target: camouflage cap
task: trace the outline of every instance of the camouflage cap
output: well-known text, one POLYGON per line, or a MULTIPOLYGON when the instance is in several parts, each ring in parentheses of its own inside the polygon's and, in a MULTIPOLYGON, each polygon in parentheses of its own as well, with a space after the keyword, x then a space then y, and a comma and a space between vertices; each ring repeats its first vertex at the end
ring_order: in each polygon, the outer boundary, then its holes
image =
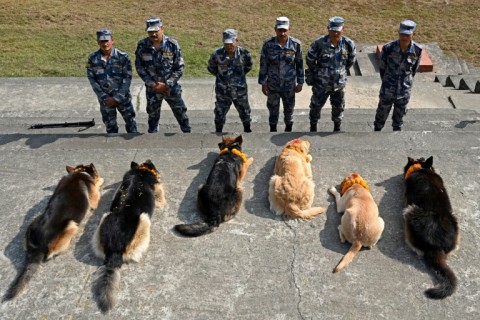
POLYGON ((329 20, 328 30, 337 31, 342 31, 344 26, 344 18, 337 16, 333 17, 332 16, 329 20))
POLYGON ((237 30, 233 29, 226 29, 223 33, 223 43, 228 43, 226 44, 233 43, 237 40, 238 33, 237 30))
POLYGON ((107 29, 101 29, 96 31, 97 41, 108 41, 112 39, 112 31, 107 29))
POLYGON ((280 17, 279 16, 276 20, 275 27, 277 29, 286 29, 288 30, 290 26, 290 22, 288 18, 284 16, 280 17))
POLYGON ((144 29, 148 32, 149 31, 159 31, 163 24, 160 18, 159 18, 155 16, 153 17, 151 17, 146 20, 146 29, 144 29))
POLYGON ((416 29, 416 24, 414 21, 410 20, 404 20, 400 23, 399 32, 401 34, 403 34, 410 35, 414 33, 416 29))

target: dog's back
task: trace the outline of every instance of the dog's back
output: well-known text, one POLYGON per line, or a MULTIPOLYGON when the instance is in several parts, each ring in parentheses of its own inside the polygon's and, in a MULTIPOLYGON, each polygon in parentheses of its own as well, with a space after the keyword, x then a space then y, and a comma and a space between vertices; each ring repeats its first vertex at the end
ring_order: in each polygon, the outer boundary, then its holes
POLYGON ((431 156, 428 160, 415 161, 411 158, 405 169, 405 196, 406 206, 404 210, 405 230, 405 239, 408 245, 419 254, 423 254, 426 264, 436 272, 440 283, 438 287, 429 289, 425 293, 429 298, 442 299, 452 294, 456 287, 457 280, 453 272, 446 263, 446 256, 457 247, 459 236, 458 223, 454 215, 449 198, 442 179, 434 170, 432 166, 433 159, 431 156), (423 167, 407 174, 408 169, 415 164, 419 164, 423 167))

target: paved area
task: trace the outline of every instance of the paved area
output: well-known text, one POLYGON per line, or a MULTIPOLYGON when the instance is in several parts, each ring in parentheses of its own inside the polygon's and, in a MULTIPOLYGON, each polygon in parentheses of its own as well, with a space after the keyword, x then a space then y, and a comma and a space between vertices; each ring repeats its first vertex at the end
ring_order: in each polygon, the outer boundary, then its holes
MULTIPOLYGON (((23 263, 24 253, 22 247, 25 230, 34 217, 42 212, 58 181, 65 172, 65 165, 93 162, 105 179, 99 208, 88 218, 67 252, 44 265, 31 281, 26 291, 14 301, 0 304, 0 319, 354 319, 478 319, 480 315, 478 304, 480 284, 479 260, 480 231, 480 145, 478 104, 466 104, 464 109, 452 109, 447 97, 452 94, 432 80, 418 81, 407 131, 393 133, 390 128, 378 133, 364 128, 376 104, 379 82, 372 77, 351 77, 346 103, 361 110, 345 119, 345 132, 334 134, 326 129, 314 134, 299 132, 273 134, 259 131, 244 136, 244 151, 255 160, 245 179, 244 203, 236 218, 209 235, 194 239, 182 238, 172 230, 175 224, 200 220, 196 207, 196 190, 205 180, 216 156, 219 137, 206 129, 212 120, 207 115, 213 108, 213 79, 184 79, 184 91, 190 110, 199 116, 195 123, 203 129, 191 134, 182 134, 175 131, 157 134, 106 136, 102 131, 102 123, 94 130, 31 131, 25 125, 40 120, 80 121, 92 116, 100 120, 97 103, 86 79, 0 79, 0 120, 4 129, 0 131, 0 175, 3 186, 0 191, 0 286, 3 294, 23 263), (160 170, 165 187, 168 205, 153 214, 151 247, 140 263, 124 265, 121 271, 121 287, 117 306, 107 316, 100 313, 92 297, 92 276, 102 262, 93 256, 90 240, 102 214, 107 211, 114 192, 131 161, 141 162, 150 158, 160 170), (432 301, 424 297, 423 291, 433 286, 434 280, 422 261, 404 244, 402 220, 403 183, 401 173, 408 157, 426 157, 434 155, 434 166, 444 179, 460 224, 462 239, 460 250, 447 260, 460 281, 456 293, 443 301, 432 301), (295 138, 308 139, 311 143, 312 164, 316 189, 315 205, 327 207, 327 212, 310 221, 294 221, 269 213, 268 184, 276 158, 285 142, 295 138), (341 218, 327 189, 341 181, 349 171, 359 171, 368 182, 386 225, 382 239, 375 250, 362 250, 342 273, 332 274, 332 270, 351 245, 340 243, 337 228, 341 218)), ((259 88, 251 84, 252 107, 259 113, 258 124, 264 120, 264 101, 259 88)), ((309 96, 307 90, 299 97, 298 112, 305 117, 309 96)), ((133 85, 138 110, 142 111, 142 85, 136 80, 133 85)))

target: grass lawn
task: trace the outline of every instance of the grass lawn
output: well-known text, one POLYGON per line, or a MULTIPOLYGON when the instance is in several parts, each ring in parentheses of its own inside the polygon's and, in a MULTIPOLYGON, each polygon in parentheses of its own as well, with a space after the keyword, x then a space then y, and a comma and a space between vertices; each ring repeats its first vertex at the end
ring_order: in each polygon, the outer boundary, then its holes
POLYGON ((221 44, 221 32, 228 27, 239 30, 239 43, 250 50, 254 59, 255 67, 250 76, 258 75, 259 53, 264 40, 274 34, 273 28, 276 17, 284 15, 291 19, 291 35, 303 41, 305 53, 312 40, 326 33, 327 19, 338 14, 346 19, 345 34, 360 44, 384 43, 397 38, 398 25, 401 20, 407 18, 416 21, 418 25, 416 41, 422 43, 437 42, 446 54, 455 56, 480 67, 480 2, 476 0, 417 0, 403 1, 358 0, 344 1, 297 0, 292 2, 278 1, 239 0, 231 2, 216 0, 180 0, 164 2, 133 1, 53 0, 2 0, 0 4, 0 77, 24 77, 69 76, 84 77, 86 60, 89 53, 97 49, 95 30, 105 27, 112 29, 117 47, 129 53, 133 64, 136 42, 146 36, 144 19, 155 14, 163 20, 166 34, 176 39, 180 44, 186 64, 185 77, 208 76, 206 65, 210 53, 221 44))

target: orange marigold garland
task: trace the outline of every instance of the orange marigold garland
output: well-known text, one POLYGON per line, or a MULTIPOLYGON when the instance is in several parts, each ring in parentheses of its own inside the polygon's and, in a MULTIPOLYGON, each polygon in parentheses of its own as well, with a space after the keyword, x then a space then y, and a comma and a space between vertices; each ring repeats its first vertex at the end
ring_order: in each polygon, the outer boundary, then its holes
POLYGON ((405 181, 411 173, 418 170, 422 169, 422 167, 420 163, 416 163, 409 167, 409 168, 405 174, 404 179, 405 181))
POLYGON ((228 148, 225 148, 220 151, 220 154, 223 154, 229 151, 231 152, 242 159, 242 161, 244 164, 247 160, 247 159, 246 155, 237 149, 233 149, 229 150, 228 148))
POLYGON ((342 189, 341 192, 342 196, 351 186, 355 184, 359 184, 368 191, 370 191, 369 188, 368 184, 360 177, 359 177, 345 181, 342 185, 342 189))

